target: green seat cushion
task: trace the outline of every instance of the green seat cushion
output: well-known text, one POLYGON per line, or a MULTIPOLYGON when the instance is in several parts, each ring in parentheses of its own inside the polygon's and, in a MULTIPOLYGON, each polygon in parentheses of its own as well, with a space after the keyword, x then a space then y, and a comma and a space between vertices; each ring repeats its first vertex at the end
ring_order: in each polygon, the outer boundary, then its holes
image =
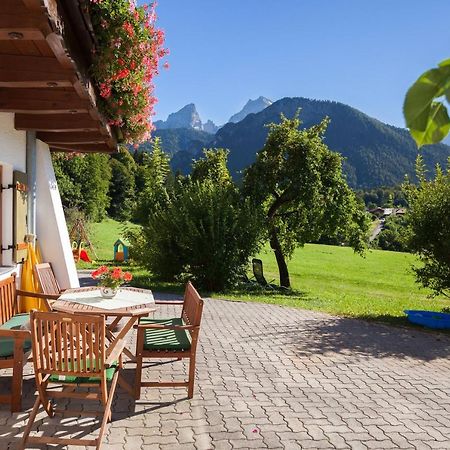
MULTIPOLYGON (((13 330, 20 330, 21 326, 27 324, 29 321, 29 314, 27 313, 25 314, 19 314, 15 315, 10 319, 6 322, 0 326, 0 329, 13 330)), ((14 339, 9 337, 1 336, 0 339, 0 357, 9 357, 13 356, 14 352, 14 339)), ((23 348, 25 353, 31 349, 31 340, 25 340, 23 348)))
MULTIPOLYGON (((144 350, 154 351, 158 350, 165 351, 178 351, 189 350, 191 347, 191 338, 190 333, 186 330, 156 329, 145 329, 144 338, 144 350)), ((181 318, 158 319, 142 318, 139 323, 144 324, 176 325, 181 326, 185 325, 181 318)))
MULTIPOLYGON (((59 383, 75 383, 79 384, 88 383, 101 383, 101 377, 81 377, 62 375, 55 374, 50 376, 49 381, 59 383)), ((112 365, 106 369, 106 377, 107 381, 111 381, 118 366, 117 361, 112 365)), ((88 369, 90 366, 90 362, 88 358, 86 362, 88 369)), ((70 370, 72 370, 72 364, 70 361, 68 365, 70 370)), ((75 369, 76 371, 77 365, 75 361, 75 369)), ((84 368, 84 362, 83 365, 84 368)))

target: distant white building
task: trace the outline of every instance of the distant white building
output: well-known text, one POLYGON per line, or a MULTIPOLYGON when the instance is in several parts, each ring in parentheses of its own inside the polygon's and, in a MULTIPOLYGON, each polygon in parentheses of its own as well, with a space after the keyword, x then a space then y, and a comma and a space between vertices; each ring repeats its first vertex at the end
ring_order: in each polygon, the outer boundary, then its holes
POLYGON ((384 208, 379 207, 368 210, 370 214, 374 215, 379 218, 385 218, 392 215, 403 215, 407 212, 405 208, 384 208))

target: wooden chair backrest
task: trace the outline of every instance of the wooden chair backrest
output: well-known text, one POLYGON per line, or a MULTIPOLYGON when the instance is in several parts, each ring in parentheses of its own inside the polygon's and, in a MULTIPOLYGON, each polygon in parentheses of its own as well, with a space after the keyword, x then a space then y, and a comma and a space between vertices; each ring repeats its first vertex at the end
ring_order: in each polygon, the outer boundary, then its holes
POLYGON ((182 312, 182 317, 185 323, 189 325, 198 326, 200 325, 203 307, 203 301, 195 288, 190 281, 188 282, 185 290, 183 307, 182 312))
POLYGON ((13 275, 1 281, 0 282, 0 325, 1 325, 8 321, 13 316, 18 313, 17 297, 16 292, 16 286, 15 275, 13 275))
POLYGON ((40 288, 42 293, 47 294, 60 294, 61 290, 50 263, 42 263, 34 265, 34 271, 39 283, 40 288))
POLYGON ((101 316, 31 311, 31 326, 33 357, 36 374, 53 374, 61 376, 92 377, 100 377, 104 369, 105 351, 105 318, 101 316))

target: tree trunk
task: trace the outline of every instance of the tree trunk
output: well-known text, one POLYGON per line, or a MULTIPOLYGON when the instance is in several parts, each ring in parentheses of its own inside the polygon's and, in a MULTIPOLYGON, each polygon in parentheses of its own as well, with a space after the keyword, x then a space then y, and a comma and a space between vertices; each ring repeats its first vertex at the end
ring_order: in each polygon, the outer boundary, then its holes
POLYGON ((275 254, 276 259, 279 271, 280 281, 280 285, 286 288, 290 288, 290 281, 288 269, 281 247, 276 231, 273 226, 270 231, 270 244, 275 254))

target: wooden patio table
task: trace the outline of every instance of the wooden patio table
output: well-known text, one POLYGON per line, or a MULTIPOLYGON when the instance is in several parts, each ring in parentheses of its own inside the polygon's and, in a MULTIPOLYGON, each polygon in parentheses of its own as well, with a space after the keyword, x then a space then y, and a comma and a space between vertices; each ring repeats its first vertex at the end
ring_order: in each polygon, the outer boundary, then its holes
MULTIPOLYGON (((110 299, 106 299, 102 298, 100 290, 98 287, 81 288, 67 289, 52 305, 52 310, 74 314, 81 314, 102 315, 106 317, 114 317, 114 320, 106 325, 106 336, 110 343, 106 351, 106 358, 121 350, 121 344, 140 317, 147 316, 156 310, 154 298, 151 291, 137 288, 127 287, 120 288, 116 296, 110 299), (125 322, 116 335, 114 332, 122 318, 125 322)), ((128 349, 124 347, 123 352, 133 361, 135 361, 135 355, 128 349)), ((122 379, 119 383, 127 390, 132 392, 132 388, 122 379)))

